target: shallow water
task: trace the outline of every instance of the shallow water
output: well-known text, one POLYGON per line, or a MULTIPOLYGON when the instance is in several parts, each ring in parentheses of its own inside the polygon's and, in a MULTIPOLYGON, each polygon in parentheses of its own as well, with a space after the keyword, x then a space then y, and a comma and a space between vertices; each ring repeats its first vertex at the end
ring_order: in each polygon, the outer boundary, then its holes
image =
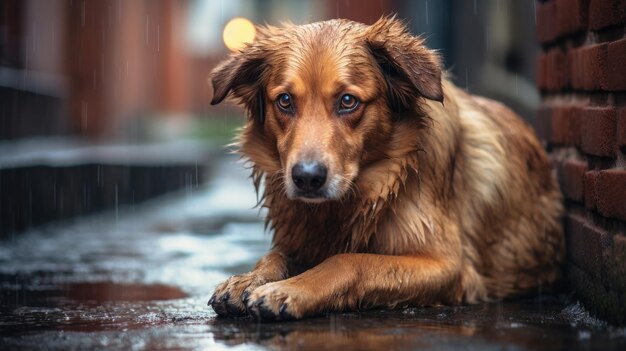
POLYGON ((119 208, 117 212, 93 216, 40 228, 0 243, 0 349, 314 349, 372 350, 377 349, 577 349, 626 350, 626 331, 593 319, 569 294, 537 296, 520 300, 470 306, 446 307, 336 314, 294 322, 262 324, 250 319, 218 319, 206 303, 215 285, 230 275, 247 271, 269 247, 270 235, 265 233, 251 184, 243 167, 227 157, 219 162, 213 180, 204 187, 186 189, 180 193, 134 207, 119 208))

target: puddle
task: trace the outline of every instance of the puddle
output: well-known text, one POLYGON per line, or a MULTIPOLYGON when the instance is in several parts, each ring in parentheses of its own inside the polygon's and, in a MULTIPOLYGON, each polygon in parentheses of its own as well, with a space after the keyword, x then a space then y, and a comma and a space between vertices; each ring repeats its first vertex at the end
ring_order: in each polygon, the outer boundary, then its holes
POLYGON ((105 282, 99 283, 81 283, 66 285, 59 290, 64 293, 66 298, 72 301, 85 303, 124 302, 152 301, 180 299, 188 296, 180 289, 176 287, 160 284, 149 285, 133 284, 117 284, 105 282))
POLYGON ((157 304, 170 301, 181 301, 189 296, 179 288, 162 284, 116 284, 109 282, 96 282, 94 283, 82 283, 66 284, 56 288, 24 289, 0 289, 3 304, 0 308, 0 331, 4 334, 19 334, 42 330, 102 331, 121 328, 139 328, 170 321, 163 313, 154 313, 162 309, 157 304))
POLYGON ((2 296, 4 308, 15 308, 24 306, 43 307, 53 307, 63 305, 79 304, 86 305, 96 305, 109 302, 128 302, 157 301, 179 299, 189 296, 180 289, 176 287, 160 284, 145 285, 141 284, 116 284, 109 282, 97 282, 95 283, 82 283, 66 284, 57 288, 47 289, 0 289, 0 296, 2 296))
POLYGON ((75 301, 100 303, 109 301, 122 301, 127 302, 169 300, 184 298, 188 296, 180 289, 176 287, 159 284, 150 285, 130 284, 115 284, 103 282, 105 283, 87 283, 73 284, 66 286, 63 290, 69 299, 75 301))

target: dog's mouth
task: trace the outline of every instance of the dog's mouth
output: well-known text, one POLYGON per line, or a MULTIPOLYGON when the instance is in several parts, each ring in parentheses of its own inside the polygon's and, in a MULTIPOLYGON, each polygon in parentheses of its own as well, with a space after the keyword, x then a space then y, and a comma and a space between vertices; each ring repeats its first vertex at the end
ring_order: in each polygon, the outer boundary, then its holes
POLYGON ((311 190, 303 190, 298 188, 292 184, 288 184, 286 191, 287 195, 290 199, 315 204, 332 201, 339 201, 344 195, 344 191, 338 179, 331 178, 329 182, 319 189, 311 190))
POLYGON ((333 199, 328 196, 327 192, 323 190, 318 190, 320 191, 306 192, 300 191, 296 191, 294 195, 293 194, 293 199, 299 200, 306 203, 322 203, 333 199))

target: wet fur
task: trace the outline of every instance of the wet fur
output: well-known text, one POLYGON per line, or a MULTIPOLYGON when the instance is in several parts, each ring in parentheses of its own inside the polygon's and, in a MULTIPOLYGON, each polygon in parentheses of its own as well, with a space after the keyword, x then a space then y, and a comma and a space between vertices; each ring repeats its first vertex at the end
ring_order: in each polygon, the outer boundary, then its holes
POLYGON ((214 104, 228 97, 246 109, 249 119, 238 137, 239 152, 252 163, 254 182, 268 211, 267 224, 274 233, 272 251, 258 263, 252 272, 233 277, 219 286, 209 302, 220 316, 252 314, 264 320, 300 318, 325 312, 387 307, 472 303, 521 295, 549 286, 559 278, 564 249, 560 217, 562 212, 561 197, 547 158, 531 128, 503 104, 467 94, 442 77, 439 57, 394 18, 384 18, 370 26, 339 19, 302 26, 262 27, 254 43, 232 55, 213 71, 214 104), (287 197, 288 163, 317 140, 316 146, 333 162, 342 195, 338 200, 312 204, 287 197), (337 79, 357 84, 367 103, 360 115, 338 126, 318 104, 305 102, 320 90, 318 101, 324 101, 324 92, 337 79), (279 116, 272 107, 273 92, 290 79, 301 84, 289 88, 302 90, 307 111, 298 122, 279 116))

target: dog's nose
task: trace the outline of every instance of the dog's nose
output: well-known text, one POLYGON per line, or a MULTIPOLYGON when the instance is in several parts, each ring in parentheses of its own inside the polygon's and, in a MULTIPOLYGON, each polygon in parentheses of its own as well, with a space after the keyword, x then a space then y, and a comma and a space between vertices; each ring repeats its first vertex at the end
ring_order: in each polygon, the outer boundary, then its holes
POLYGON ((327 169, 325 165, 319 162, 300 162, 293 166, 292 171, 292 177, 293 181, 298 188, 304 191, 314 191, 320 189, 326 181, 327 173, 327 169))

